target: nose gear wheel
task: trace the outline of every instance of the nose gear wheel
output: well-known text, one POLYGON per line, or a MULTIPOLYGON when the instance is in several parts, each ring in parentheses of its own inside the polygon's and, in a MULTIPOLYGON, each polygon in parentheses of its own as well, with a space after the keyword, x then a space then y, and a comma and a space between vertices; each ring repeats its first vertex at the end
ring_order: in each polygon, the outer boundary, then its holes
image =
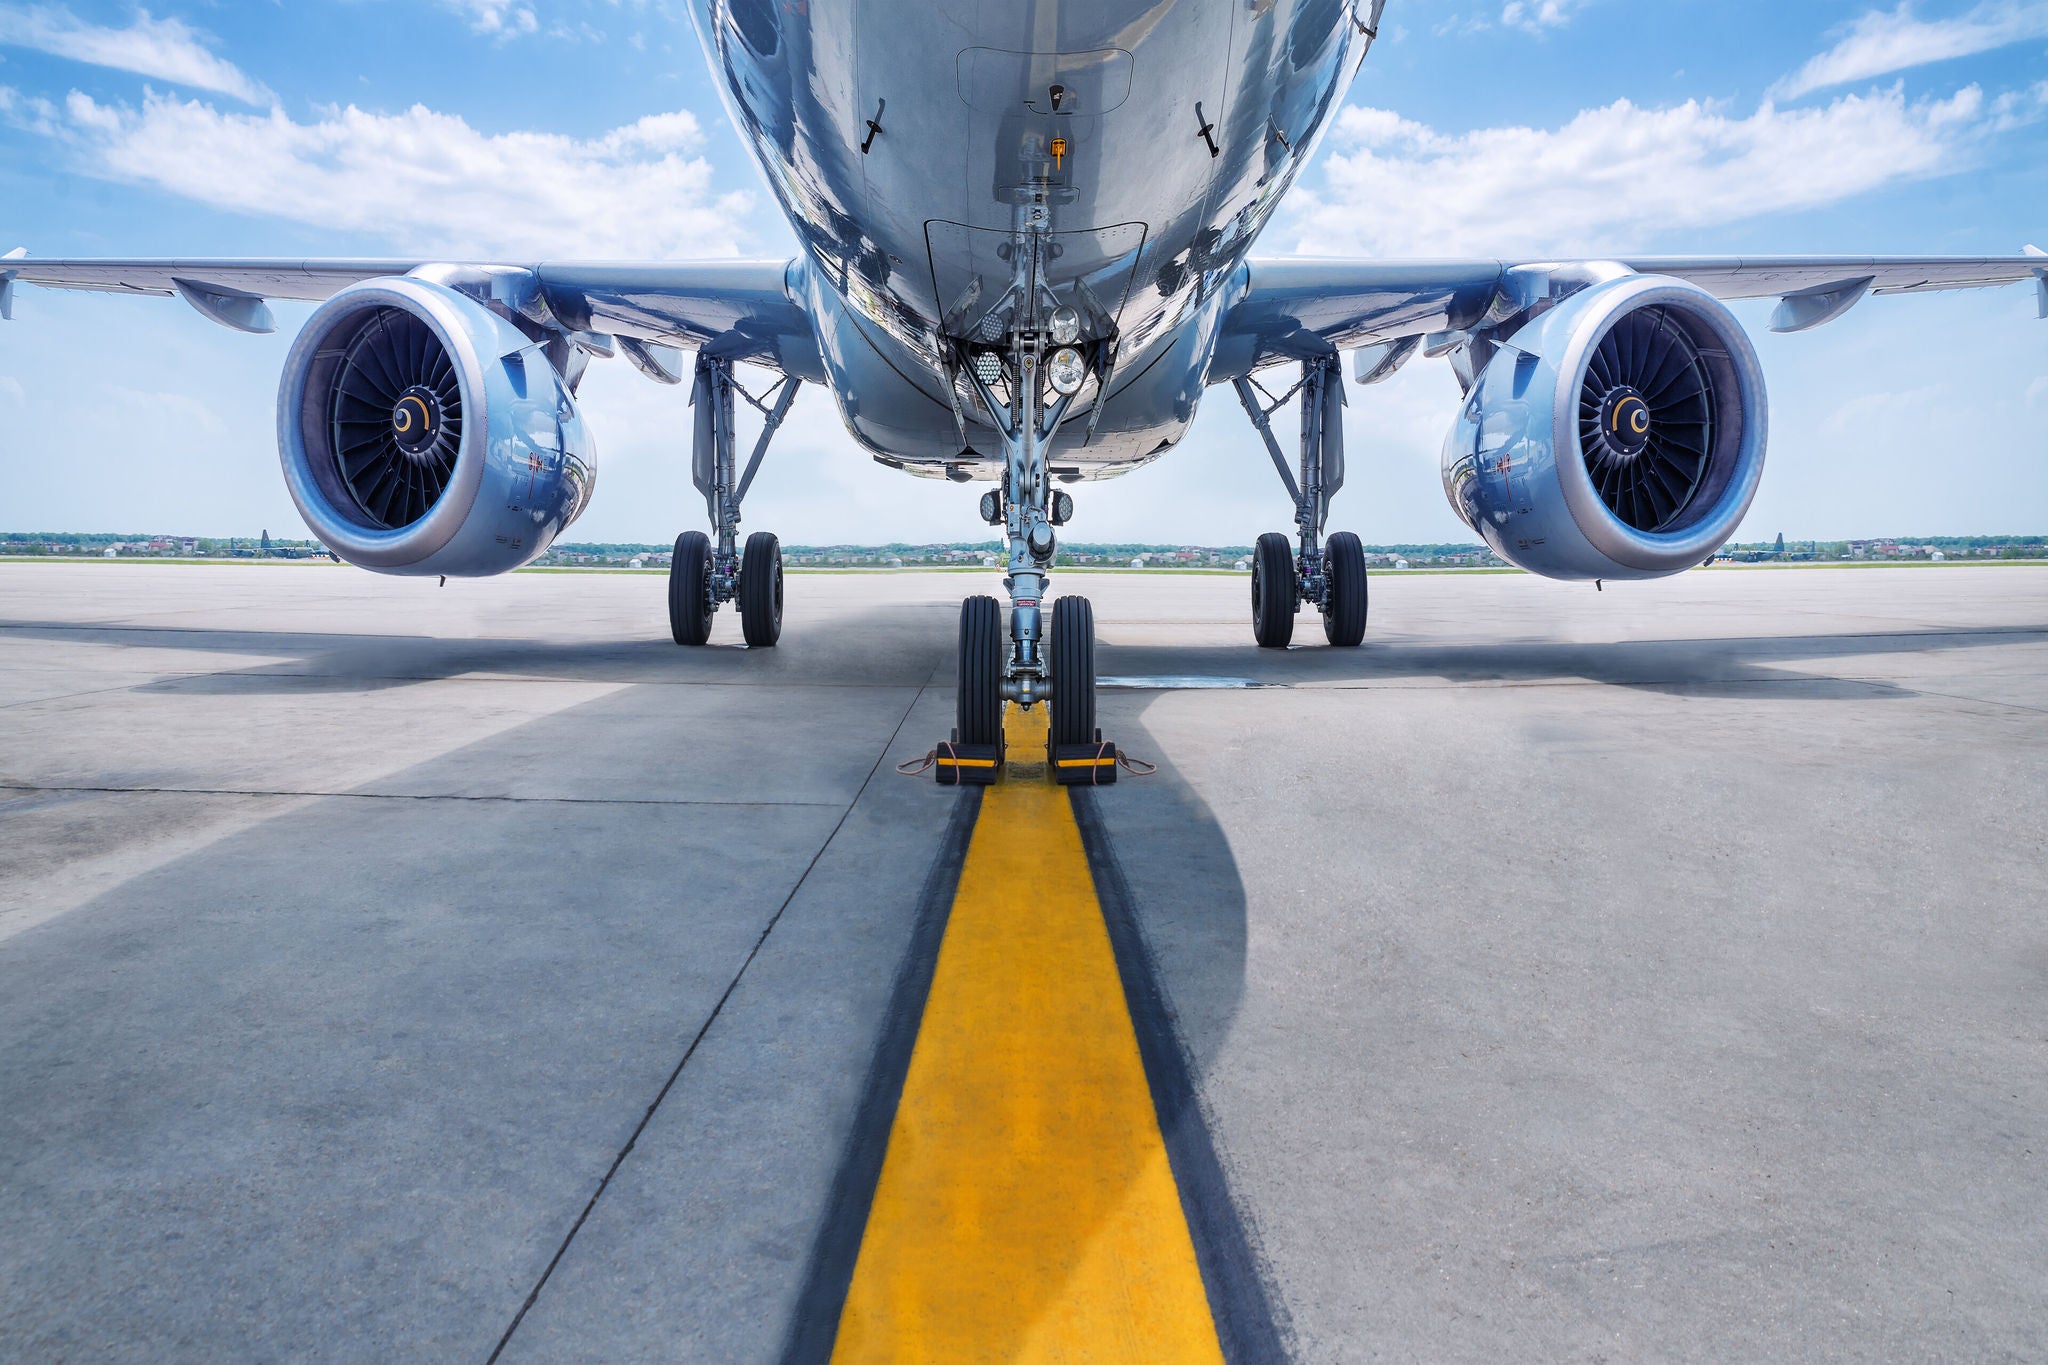
POLYGON ((1094 618, 1091 601, 1080 597, 1063 597, 1053 604, 1048 657, 1053 682, 1049 742, 1056 748, 1088 744, 1097 738, 1095 644, 1094 618))
POLYGON ((964 600, 960 614, 956 714, 956 742, 969 746, 1000 746, 1002 734, 1003 684, 1005 665, 1005 646, 1001 609, 995 597, 977 596, 964 600))

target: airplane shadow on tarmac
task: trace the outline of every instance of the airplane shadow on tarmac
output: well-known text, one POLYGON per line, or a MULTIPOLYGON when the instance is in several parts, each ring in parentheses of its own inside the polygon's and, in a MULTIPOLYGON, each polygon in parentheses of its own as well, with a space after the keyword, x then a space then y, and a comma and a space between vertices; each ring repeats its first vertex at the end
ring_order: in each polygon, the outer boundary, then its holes
MULTIPOLYGON (((333 696, 472 675, 623 685, 335 796, 316 797, 156 868, 0 945, 0 1297, 17 1305, 0 1344, 89 1355, 152 1339, 192 1342, 202 1354, 271 1354, 345 1340, 392 1355, 467 1354, 493 1343, 548 1274, 510 1355, 571 1343, 615 1357, 675 1354, 677 1322, 724 1324, 701 1344, 716 1358, 773 1358, 803 1305, 806 1260, 825 1230, 903 964, 916 952, 917 882, 940 846, 956 797, 891 775, 886 765, 921 752, 949 725, 953 609, 943 605, 795 623, 786 649, 679 651, 667 642, 464 640, 0 623, 8 637, 271 657, 279 662, 158 677, 140 693, 333 696), (577 755, 574 783, 550 776, 559 755, 577 755)), ((2000 630, 1625 643, 1447 646, 1389 637, 1357 651, 1103 644, 1103 673, 1243 678, 1261 686, 1327 687, 1568 681, 1665 691, 1786 683, 1785 697, 1867 699, 1912 695, 1894 683, 1812 676, 1787 666, 1834 658, 1972 648, 2048 632, 2000 630)), ((1146 701, 1126 693, 1113 739, 1162 765, 1159 777, 1095 796, 1196 1087, 1229 1036, 1246 989, 1246 888, 1216 817, 1142 725, 1146 701)))
MULTIPOLYGON (((1248 647, 1102 643, 1097 662, 1103 676, 1130 678, 1144 691, 1147 680, 1228 682, 1259 687, 1358 688, 1451 685, 1585 683, 1687 695, 1764 684, 1782 686, 1785 698, 1843 700, 1913 697, 1913 689, 1889 680, 1831 676, 1801 669, 1835 660, 1980 648, 2048 637, 2048 629, 2001 628, 1584 643, 1534 640, 1480 645, 1452 645, 1392 637, 1371 638, 1362 650, 1333 650, 1318 642, 1283 651, 1263 651, 1248 647)), ((1314 629, 1314 621, 1304 617, 1297 638, 1314 629)))
MULTIPOLYGON (((625 685, 331 795, 315 796, 142 873, 0 944, 0 1295, 18 1307, 0 1329, 0 1350, 118 1355, 144 1341, 185 1341, 201 1355, 281 1354, 345 1340, 371 1354, 484 1354, 548 1276, 506 1358, 568 1344, 617 1358, 674 1355, 677 1323, 724 1325, 702 1340, 705 1358, 775 1358, 800 1312, 806 1251, 820 1235, 891 1004, 887 985, 915 952, 915 897, 959 798, 888 768, 924 750, 951 721, 951 609, 840 623, 785 651, 679 650, 665 642, 552 643, 4 625, 9 635, 282 660, 215 673, 174 673, 134 687, 160 707, 182 694, 327 699, 473 674, 625 685), (889 638, 890 660, 864 658, 878 636, 889 638)), ((1168 771, 1144 786, 1106 793, 1140 931, 1173 971, 1161 983, 1195 1080, 1226 1037, 1244 988, 1247 900, 1230 850, 1205 803, 1168 771), (1139 845, 1167 829, 1191 855, 1160 858, 1139 845)), ((161 740, 135 725, 135 755, 104 755, 130 769, 161 740)), ((100 697, 97 726, 118 722, 118 698, 100 697)))
MULTIPOLYGON (((323 682, 334 690, 368 690, 469 675, 639 683, 866 685, 945 680, 933 671, 951 661, 951 605, 878 606, 860 614, 791 623, 781 650, 755 652, 735 643, 683 653, 661 639, 564 641, 347 635, 264 631, 221 632, 0 620, 0 633, 76 644, 95 640, 165 649, 284 656, 284 661, 162 679, 146 687, 166 691, 307 691, 323 682)), ((1675 693, 1764 683, 1795 685, 1786 694, 1822 700, 1914 695, 1910 689, 1882 680, 1816 676, 1791 666, 1837 659, 1988 647, 2048 635, 2047 629, 2012 628, 1821 634, 1586 643, 1532 640, 1480 645, 1444 644, 1394 636, 1373 636, 1361 650, 1337 650, 1307 642, 1317 628, 1312 614, 1302 616, 1293 650, 1262 651, 1245 644, 1116 644, 1116 628, 1105 629, 1099 664, 1103 675, 1221 679, 1277 688, 1577 681, 1675 693)))

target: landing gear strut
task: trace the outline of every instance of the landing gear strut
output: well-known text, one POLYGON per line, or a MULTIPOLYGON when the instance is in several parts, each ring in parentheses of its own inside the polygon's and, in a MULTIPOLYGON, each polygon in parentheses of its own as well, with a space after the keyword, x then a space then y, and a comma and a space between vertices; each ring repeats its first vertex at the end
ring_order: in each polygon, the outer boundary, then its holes
MULTIPOLYGON (((1061 303, 1043 277, 1049 249, 1049 214, 1043 203, 1019 204, 1010 244, 1011 285, 980 317, 969 338, 951 342, 947 376, 963 378, 1004 445, 1004 469, 999 489, 983 496, 983 518, 1005 529, 1007 545, 1008 640, 1001 639, 1001 607, 993 597, 970 598, 961 609, 957 744, 1001 746, 1001 712, 1005 702, 1026 709, 1049 704, 1051 747, 1096 742, 1093 613, 1086 599, 1069 596, 1054 604, 1049 639, 1044 604, 1057 544, 1056 529, 1071 516, 1072 498, 1053 489, 1048 456, 1055 438, 1091 376, 1099 394, 1111 345, 1106 318, 1083 317, 1081 308, 1061 303)), ((1076 293, 1088 305, 1085 288, 1076 293)))
POLYGON ((1345 403, 1340 360, 1335 354, 1302 362, 1300 382, 1276 398, 1249 376, 1237 378, 1234 386, 1296 508, 1297 546, 1278 532, 1260 536, 1255 553, 1252 583, 1254 636, 1261 648, 1284 649, 1291 643, 1296 615, 1303 601, 1315 605, 1322 614, 1328 643, 1344 648, 1362 645, 1367 625, 1368 589, 1364 552, 1357 535, 1341 531, 1322 541, 1333 497, 1344 486, 1345 466, 1342 410, 1345 403), (1301 444, 1298 480, 1271 429, 1271 417, 1296 396, 1300 396, 1301 444))
POLYGON ((714 535, 693 531, 678 536, 670 569, 669 608, 673 638, 678 645, 695 646, 707 643, 716 610, 726 602, 738 601, 744 637, 750 647, 770 647, 780 640, 783 600, 783 565, 779 539, 767 532, 750 534, 742 552, 738 539, 742 504, 773 438, 787 416, 801 382, 795 375, 783 378, 766 396, 757 398, 734 379, 732 362, 699 353, 691 402, 695 409, 692 450, 693 483, 704 497, 714 535), (736 476, 735 395, 762 413, 765 422, 744 471, 736 476))

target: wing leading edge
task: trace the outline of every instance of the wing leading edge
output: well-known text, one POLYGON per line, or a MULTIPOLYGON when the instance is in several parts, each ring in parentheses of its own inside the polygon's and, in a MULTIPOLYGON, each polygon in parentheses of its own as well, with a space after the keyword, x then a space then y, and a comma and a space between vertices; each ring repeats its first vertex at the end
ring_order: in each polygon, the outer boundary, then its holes
POLYGON ((823 367, 808 317, 792 298, 787 282, 791 263, 777 260, 664 263, 542 263, 530 265, 472 265, 414 260, 114 259, 38 259, 17 253, 0 259, 0 316, 11 317, 15 285, 143 296, 180 297, 211 320, 242 331, 263 333, 276 328, 265 300, 324 301, 350 284, 422 271, 436 278, 497 281, 496 291, 521 297, 526 314, 567 331, 613 334, 628 341, 703 350, 721 358, 755 361, 806 379, 823 379, 823 367))
MULTIPOLYGON (((1285 258, 1250 261, 1239 278, 1240 297, 1226 316, 1211 382, 1227 381, 1269 363, 1455 334, 1480 324, 1493 310, 1515 298, 1516 273, 1573 267, 1568 263, 1468 260, 1375 262, 1341 259, 1285 258)), ((1779 297, 1772 330, 1800 331, 1832 321, 1869 294, 1904 294, 2036 283, 2041 316, 2048 319, 2048 255, 2030 247, 2025 255, 1995 257, 1806 256, 1802 257, 1621 257, 1617 263, 1639 273, 1671 276, 1694 283, 1723 300, 1779 297)))

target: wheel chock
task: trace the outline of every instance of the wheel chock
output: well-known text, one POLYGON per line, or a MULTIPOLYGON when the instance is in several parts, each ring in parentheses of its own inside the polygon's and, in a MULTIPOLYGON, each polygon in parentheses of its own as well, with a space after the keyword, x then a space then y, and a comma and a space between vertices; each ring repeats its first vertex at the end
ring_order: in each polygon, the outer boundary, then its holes
POLYGON ((1096 730, 1094 743, 1050 747, 1049 760, 1053 777, 1058 784, 1068 786, 1095 786, 1115 784, 1118 776, 1119 756, 1115 744, 1101 740, 1101 731, 1096 730))
POLYGON ((958 743, 956 731, 954 739, 939 742, 933 754, 937 783, 942 786, 987 786, 997 784, 1003 773, 1005 755, 1002 743, 990 745, 969 745, 958 743))

